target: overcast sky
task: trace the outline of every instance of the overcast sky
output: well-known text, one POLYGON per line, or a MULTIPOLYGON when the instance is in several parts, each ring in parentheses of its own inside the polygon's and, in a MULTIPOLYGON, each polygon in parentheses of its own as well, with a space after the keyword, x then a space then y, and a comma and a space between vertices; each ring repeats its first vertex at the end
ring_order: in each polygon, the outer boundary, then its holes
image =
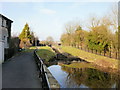
POLYGON ((85 26, 88 22, 89 17, 94 15, 100 17, 101 17, 107 14, 110 10, 113 4, 116 4, 112 2, 30 2, 32 3, 28 2, 1 2, 0 5, 0 13, 6 16, 12 20, 13 20, 12 29, 12 35, 19 35, 22 30, 26 22, 28 23, 32 31, 34 31, 37 36, 38 36, 40 40, 45 40, 47 36, 51 36, 56 40, 58 41, 59 40, 61 35, 64 31, 65 30, 64 27, 65 23, 66 23, 70 21, 79 21, 83 28, 86 29, 87 29, 85 26))

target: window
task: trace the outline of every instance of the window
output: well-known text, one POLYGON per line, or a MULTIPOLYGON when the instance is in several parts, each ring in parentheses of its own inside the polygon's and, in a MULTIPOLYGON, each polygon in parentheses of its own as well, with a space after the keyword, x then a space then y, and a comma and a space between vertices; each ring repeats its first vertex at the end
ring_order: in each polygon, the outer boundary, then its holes
POLYGON ((4 36, 3 35, 2 40, 5 40, 6 37, 4 36))
POLYGON ((4 19, 2 19, 2 26, 5 27, 6 27, 6 20, 4 19))
POLYGON ((5 39, 5 35, 3 39, 4 41, 5 39))

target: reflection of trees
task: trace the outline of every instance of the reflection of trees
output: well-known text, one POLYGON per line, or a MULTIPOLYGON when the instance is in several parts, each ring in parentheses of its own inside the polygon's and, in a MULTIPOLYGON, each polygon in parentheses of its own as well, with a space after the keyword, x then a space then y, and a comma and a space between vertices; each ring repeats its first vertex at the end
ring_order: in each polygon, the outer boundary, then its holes
POLYGON ((83 71, 85 70, 81 68, 81 69, 70 68, 62 67, 62 70, 67 72, 68 74, 66 81, 68 87, 79 87, 82 83, 84 80, 86 76, 83 71))
POLYGON ((111 88, 113 85, 114 84, 116 83, 117 79, 116 75, 114 75, 107 73, 99 71, 95 69, 85 68, 76 69, 74 68, 62 67, 62 70, 67 72, 68 74, 66 84, 67 82, 68 86, 71 86, 78 87, 82 84, 91 88, 111 88))
POLYGON ((112 75, 107 73, 101 72, 95 69, 88 69, 87 68, 86 73, 88 76, 85 80, 84 84, 87 86, 91 87, 92 88, 111 88, 112 86, 115 82, 114 78, 113 80, 114 76, 112 75))

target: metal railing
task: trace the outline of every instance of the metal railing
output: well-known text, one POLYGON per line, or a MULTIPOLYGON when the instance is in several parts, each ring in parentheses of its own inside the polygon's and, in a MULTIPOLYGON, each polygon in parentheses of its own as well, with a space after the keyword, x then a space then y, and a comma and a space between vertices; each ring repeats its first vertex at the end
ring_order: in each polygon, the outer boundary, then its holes
POLYGON ((42 80, 42 88, 48 88, 50 90, 53 88, 60 88, 60 86, 56 80, 52 75, 49 70, 48 70, 46 66, 43 62, 43 61, 37 54, 37 50, 35 50, 34 53, 35 60, 37 65, 37 67, 39 71, 39 78, 43 79, 42 80))

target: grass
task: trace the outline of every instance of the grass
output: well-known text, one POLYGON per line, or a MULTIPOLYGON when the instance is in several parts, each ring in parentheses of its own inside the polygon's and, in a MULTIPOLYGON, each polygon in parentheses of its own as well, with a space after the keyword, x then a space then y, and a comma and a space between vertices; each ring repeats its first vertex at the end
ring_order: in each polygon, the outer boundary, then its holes
POLYGON ((43 59, 48 62, 52 57, 56 55, 56 54, 50 47, 46 46, 42 47, 38 47, 38 49, 37 54, 43 59))
POLYGON ((67 46, 62 46, 58 48, 63 52, 69 53, 70 54, 74 56, 78 56, 80 58, 85 60, 89 62, 91 62, 104 67, 108 67, 116 69, 118 69, 118 63, 120 63, 120 61, 119 60, 110 58, 103 56, 98 55, 84 51, 73 47, 67 46))
POLYGON ((34 47, 30 47, 29 49, 36 49, 36 46, 32 46, 34 47))
POLYGON ((82 62, 80 63, 71 63, 70 65, 62 64, 61 67, 62 65, 65 66, 73 68, 93 68, 94 69, 95 68, 93 64, 91 63, 86 63, 82 62))
POLYGON ((39 47, 33 46, 35 47, 31 47, 24 50, 21 52, 32 52, 36 49, 38 49, 37 53, 40 57, 46 61, 49 61, 52 57, 56 55, 56 53, 52 50, 53 49, 47 46, 39 47))
POLYGON ((32 47, 30 47, 22 51, 23 52, 32 52, 37 48, 34 46, 32 47))

